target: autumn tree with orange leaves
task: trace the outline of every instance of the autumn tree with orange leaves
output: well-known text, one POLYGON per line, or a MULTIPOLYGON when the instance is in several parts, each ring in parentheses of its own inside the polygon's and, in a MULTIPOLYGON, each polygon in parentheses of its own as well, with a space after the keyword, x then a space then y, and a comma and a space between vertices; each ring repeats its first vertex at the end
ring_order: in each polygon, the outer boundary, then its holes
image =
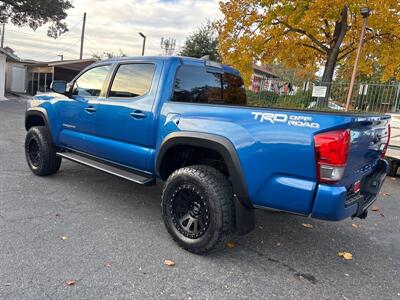
POLYGON ((302 72, 315 72, 324 65, 323 82, 328 82, 332 81, 336 67, 340 66, 349 68, 353 63, 362 25, 362 18, 360 11, 363 6, 371 9, 359 70, 366 74, 374 73, 374 66, 379 65, 382 71, 381 81, 395 78, 400 79, 400 2, 396 0, 330 0, 313 0, 309 1, 301 0, 233 0, 220 3, 220 9, 224 16, 222 20, 216 21, 216 26, 219 33, 220 51, 224 62, 232 65, 240 70, 248 83, 251 75, 251 64, 255 62, 270 63, 279 63, 287 67, 295 68, 302 72))

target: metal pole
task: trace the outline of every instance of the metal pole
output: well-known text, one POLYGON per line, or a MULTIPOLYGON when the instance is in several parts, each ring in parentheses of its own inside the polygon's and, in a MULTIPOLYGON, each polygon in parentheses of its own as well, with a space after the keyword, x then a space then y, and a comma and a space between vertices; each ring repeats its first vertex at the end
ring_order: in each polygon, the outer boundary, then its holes
POLYGON ((142 56, 144 56, 145 52, 146 37, 146 35, 143 40, 142 52, 142 56))
POLYGON ((33 96, 34 94, 34 74, 35 74, 32 70, 32 81, 31 79, 32 85, 32 89, 31 92, 33 96))
POLYGON ((83 20, 82 29, 81 37, 80 54, 80 59, 82 59, 83 55, 83 50, 84 38, 85 32, 86 16, 86 11, 83 16, 83 20))
POLYGON ((39 71, 37 80, 38 86, 37 87, 37 91, 40 91, 40 73, 39 71))
POLYGON ((2 32, 1 41, 1 48, 4 48, 4 41, 5 29, 5 25, 3 22, 2 27, 2 29, 1 34, 2 32))
POLYGON ((395 112, 396 112, 396 111, 398 108, 398 106, 400 98, 400 81, 398 84, 397 91, 396 93, 394 106, 392 106, 392 110, 390 111, 395 112))
POLYGON ((359 60, 364 41, 365 34, 366 30, 368 16, 363 15, 363 19, 362 28, 361 32, 360 39, 357 51, 354 65, 350 84, 345 108, 346 113, 349 109, 350 104, 352 96, 352 92, 353 90, 356 77, 359 60))
POLYGON ((142 32, 139 32, 139 34, 143 39, 142 52, 142 56, 144 56, 145 51, 146 37, 142 32))

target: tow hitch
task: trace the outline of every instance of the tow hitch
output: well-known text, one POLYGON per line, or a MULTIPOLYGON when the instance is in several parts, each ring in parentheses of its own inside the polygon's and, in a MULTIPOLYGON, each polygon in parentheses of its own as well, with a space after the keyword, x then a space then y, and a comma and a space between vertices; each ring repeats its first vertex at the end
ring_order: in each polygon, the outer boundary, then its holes
POLYGON ((356 213, 351 217, 353 218, 357 217, 361 219, 365 219, 368 214, 368 209, 376 199, 377 196, 384 182, 388 168, 388 164, 385 160, 380 160, 377 169, 371 174, 366 177, 362 180, 361 185, 360 193, 357 198, 356 202, 358 203, 358 208, 356 213))

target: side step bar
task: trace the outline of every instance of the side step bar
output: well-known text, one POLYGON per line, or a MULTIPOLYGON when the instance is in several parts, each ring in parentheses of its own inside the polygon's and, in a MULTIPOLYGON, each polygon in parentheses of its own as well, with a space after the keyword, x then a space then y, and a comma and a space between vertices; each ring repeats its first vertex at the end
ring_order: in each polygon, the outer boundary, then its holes
POLYGON ((157 183, 155 177, 143 175, 125 170, 99 161, 73 152, 58 152, 57 155, 66 159, 100 170, 110 174, 116 175, 117 176, 139 184, 144 185, 153 185, 157 183))

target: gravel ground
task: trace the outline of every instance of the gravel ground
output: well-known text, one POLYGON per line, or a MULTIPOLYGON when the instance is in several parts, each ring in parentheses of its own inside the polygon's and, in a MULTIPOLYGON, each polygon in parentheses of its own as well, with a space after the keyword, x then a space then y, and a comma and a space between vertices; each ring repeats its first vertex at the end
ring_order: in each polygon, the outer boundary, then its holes
POLYGON ((25 132, 23 125, 24 111, 23 99, 12 98, 0 104, 0 299, 161 299, 289 299, 400 299, 400 178, 388 178, 378 201, 379 211, 371 212, 366 220, 350 220, 334 223, 314 220, 288 214, 257 211, 257 226, 255 231, 246 236, 233 238, 234 248, 227 247, 207 256, 197 256, 180 249, 170 238, 163 225, 160 213, 160 197, 162 182, 155 187, 142 187, 112 176, 65 160, 58 174, 44 178, 36 177, 29 171, 24 158, 23 144, 25 132), (353 261, 338 257, 340 251, 352 252, 353 261), (169 267, 162 264, 165 259, 172 259, 176 266, 169 267), (69 279, 77 282, 71 286, 65 284, 69 279), (304 228, 303 223, 312 224, 313 228, 304 228))

